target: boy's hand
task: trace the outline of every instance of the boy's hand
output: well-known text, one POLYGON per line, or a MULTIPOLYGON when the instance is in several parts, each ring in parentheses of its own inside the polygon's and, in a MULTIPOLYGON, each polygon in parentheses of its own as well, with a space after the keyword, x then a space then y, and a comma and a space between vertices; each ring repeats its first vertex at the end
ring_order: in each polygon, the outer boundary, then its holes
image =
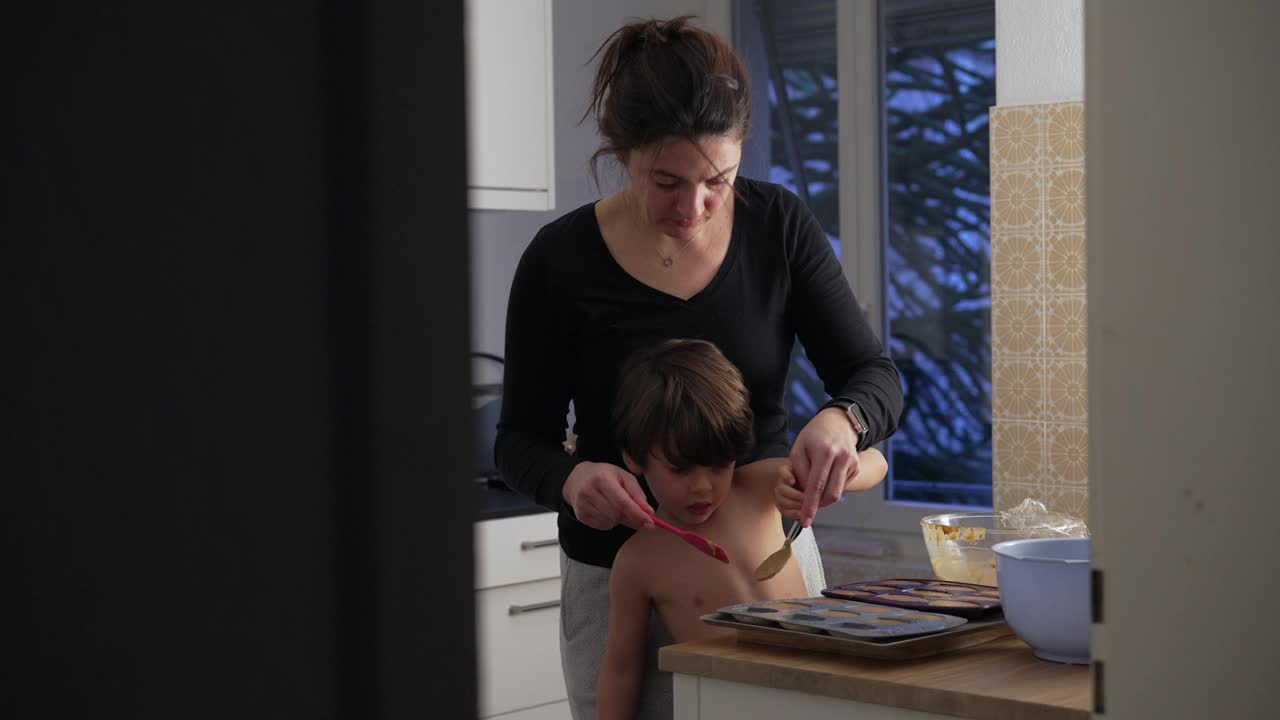
POLYGON ((837 502, 843 494, 848 479, 857 476, 860 462, 856 447, 860 438, 848 418, 838 408, 826 408, 815 415, 795 439, 790 456, 799 488, 803 490, 806 500, 800 522, 802 527, 810 527, 818 509, 837 502))
POLYGON ((562 497, 571 507, 579 521, 597 530, 610 530, 620 523, 639 530, 653 525, 651 516, 653 512, 640 485, 634 476, 622 468, 608 463, 583 462, 577 465, 567 479, 562 492, 562 497))
POLYGON ((775 497, 776 503, 783 517, 789 519, 800 519, 805 498, 803 492, 796 487, 796 478, 790 465, 781 466, 778 482, 775 488, 775 497))

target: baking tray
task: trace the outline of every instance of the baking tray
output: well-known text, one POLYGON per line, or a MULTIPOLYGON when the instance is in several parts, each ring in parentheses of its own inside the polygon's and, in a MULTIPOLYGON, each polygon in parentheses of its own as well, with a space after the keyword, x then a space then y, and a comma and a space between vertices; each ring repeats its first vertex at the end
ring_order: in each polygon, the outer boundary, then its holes
POLYGON ((796 631, 850 637, 861 640, 884 641, 919 635, 934 634, 966 623, 967 619, 943 613, 890 607, 886 605, 840 600, 828 597, 798 598, 740 604, 719 608, 717 613, 742 623, 759 626, 779 627, 796 631))
POLYGON ((885 580, 848 583, 827 588, 821 591, 824 596, 851 601, 880 604, 901 608, 948 614, 972 619, 982 617, 1001 608, 998 587, 939 580, 915 579, 891 579, 885 580))
POLYGON ((903 639, 870 641, 743 623, 719 612, 701 616, 701 620, 711 625, 735 629, 740 641, 798 649, 841 654, 865 658, 892 660, 909 660, 974 646, 1013 634, 1001 612, 951 629, 932 634, 903 639))

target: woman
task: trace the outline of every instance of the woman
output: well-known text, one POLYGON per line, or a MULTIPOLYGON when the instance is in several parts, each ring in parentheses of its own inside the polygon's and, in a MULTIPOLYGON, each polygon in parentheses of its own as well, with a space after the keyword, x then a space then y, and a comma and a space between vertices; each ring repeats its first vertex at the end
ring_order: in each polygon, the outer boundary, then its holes
POLYGON ((726 43, 682 18, 626 24, 602 44, 589 110, 604 141, 592 160, 610 155, 626 172, 624 188, 545 225, 526 249, 514 278, 508 309, 503 409, 495 455, 503 479, 518 491, 557 513, 562 554, 561 652, 574 718, 595 717, 594 689, 608 624, 608 571, 616 551, 635 529, 650 524, 652 505, 640 480, 626 471, 611 438, 609 420, 618 369, 634 349, 669 338, 700 338, 713 342, 742 372, 751 394, 758 448, 749 460, 789 456, 806 499, 801 521, 807 527, 818 507, 837 501, 858 469, 857 452, 891 435, 903 404, 897 372, 865 320, 820 226, 795 196, 778 186, 737 176, 743 141, 751 127, 749 82, 741 61, 726 43), (784 392, 791 348, 798 337, 834 400, 811 419, 788 449, 784 392), (562 450, 569 401, 575 410, 576 454, 562 450))

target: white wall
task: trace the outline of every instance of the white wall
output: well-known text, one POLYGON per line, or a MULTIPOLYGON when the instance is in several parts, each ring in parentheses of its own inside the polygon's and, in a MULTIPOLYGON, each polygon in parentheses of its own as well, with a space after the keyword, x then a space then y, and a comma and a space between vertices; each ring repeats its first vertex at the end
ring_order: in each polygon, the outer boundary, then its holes
POLYGON ((1280 5, 1270 2, 1210 3, 1162 0, 1088 0, 1087 9, 1088 329, 1091 512, 1094 568, 1104 572, 1103 623, 1094 627, 1094 658, 1104 663, 1106 718, 1275 718, 1280 624, 1260 620, 1280 588, 1280 526, 1274 518, 1280 503, 1277 439, 1280 435, 1280 340, 1276 332, 1280 306, 1280 181, 1280 137, 1275 130, 1280 82, 1280 5))
POLYGON ((997 106, 1039 104, 1082 100, 1084 72, 1083 55, 1083 0, 996 0, 997 106))
MULTIPOLYGON (((629 19, 653 17, 667 18, 688 13, 707 19, 703 24, 728 38, 728 0, 554 0, 553 9, 556 198, 557 209, 546 212, 471 211, 472 295, 471 299, 473 350, 503 355, 506 309, 510 285, 521 254, 540 227, 567 212, 601 197, 591 179, 587 161, 599 144, 592 120, 577 124, 587 106, 594 68, 588 61, 603 39, 629 19)), ((601 178, 604 192, 611 190, 617 175, 601 164, 601 178)), ((485 368, 477 364, 476 371, 485 373, 485 368)))

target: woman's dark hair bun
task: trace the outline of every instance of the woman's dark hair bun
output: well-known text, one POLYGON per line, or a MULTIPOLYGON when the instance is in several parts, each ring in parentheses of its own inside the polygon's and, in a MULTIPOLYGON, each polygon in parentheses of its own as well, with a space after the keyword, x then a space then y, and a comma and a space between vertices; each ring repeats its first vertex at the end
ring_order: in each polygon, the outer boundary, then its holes
POLYGON ((746 70, 733 48, 716 35, 691 23, 693 16, 682 16, 667 20, 650 19, 630 23, 614 31, 601 45, 591 59, 599 58, 589 105, 582 120, 593 115, 603 142, 591 158, 592 174, 600 157, 617 156, 664 139, 681 138, 692 140, 705 135, 726 135, 742 140, 751 129, 751 97, 746 70))

